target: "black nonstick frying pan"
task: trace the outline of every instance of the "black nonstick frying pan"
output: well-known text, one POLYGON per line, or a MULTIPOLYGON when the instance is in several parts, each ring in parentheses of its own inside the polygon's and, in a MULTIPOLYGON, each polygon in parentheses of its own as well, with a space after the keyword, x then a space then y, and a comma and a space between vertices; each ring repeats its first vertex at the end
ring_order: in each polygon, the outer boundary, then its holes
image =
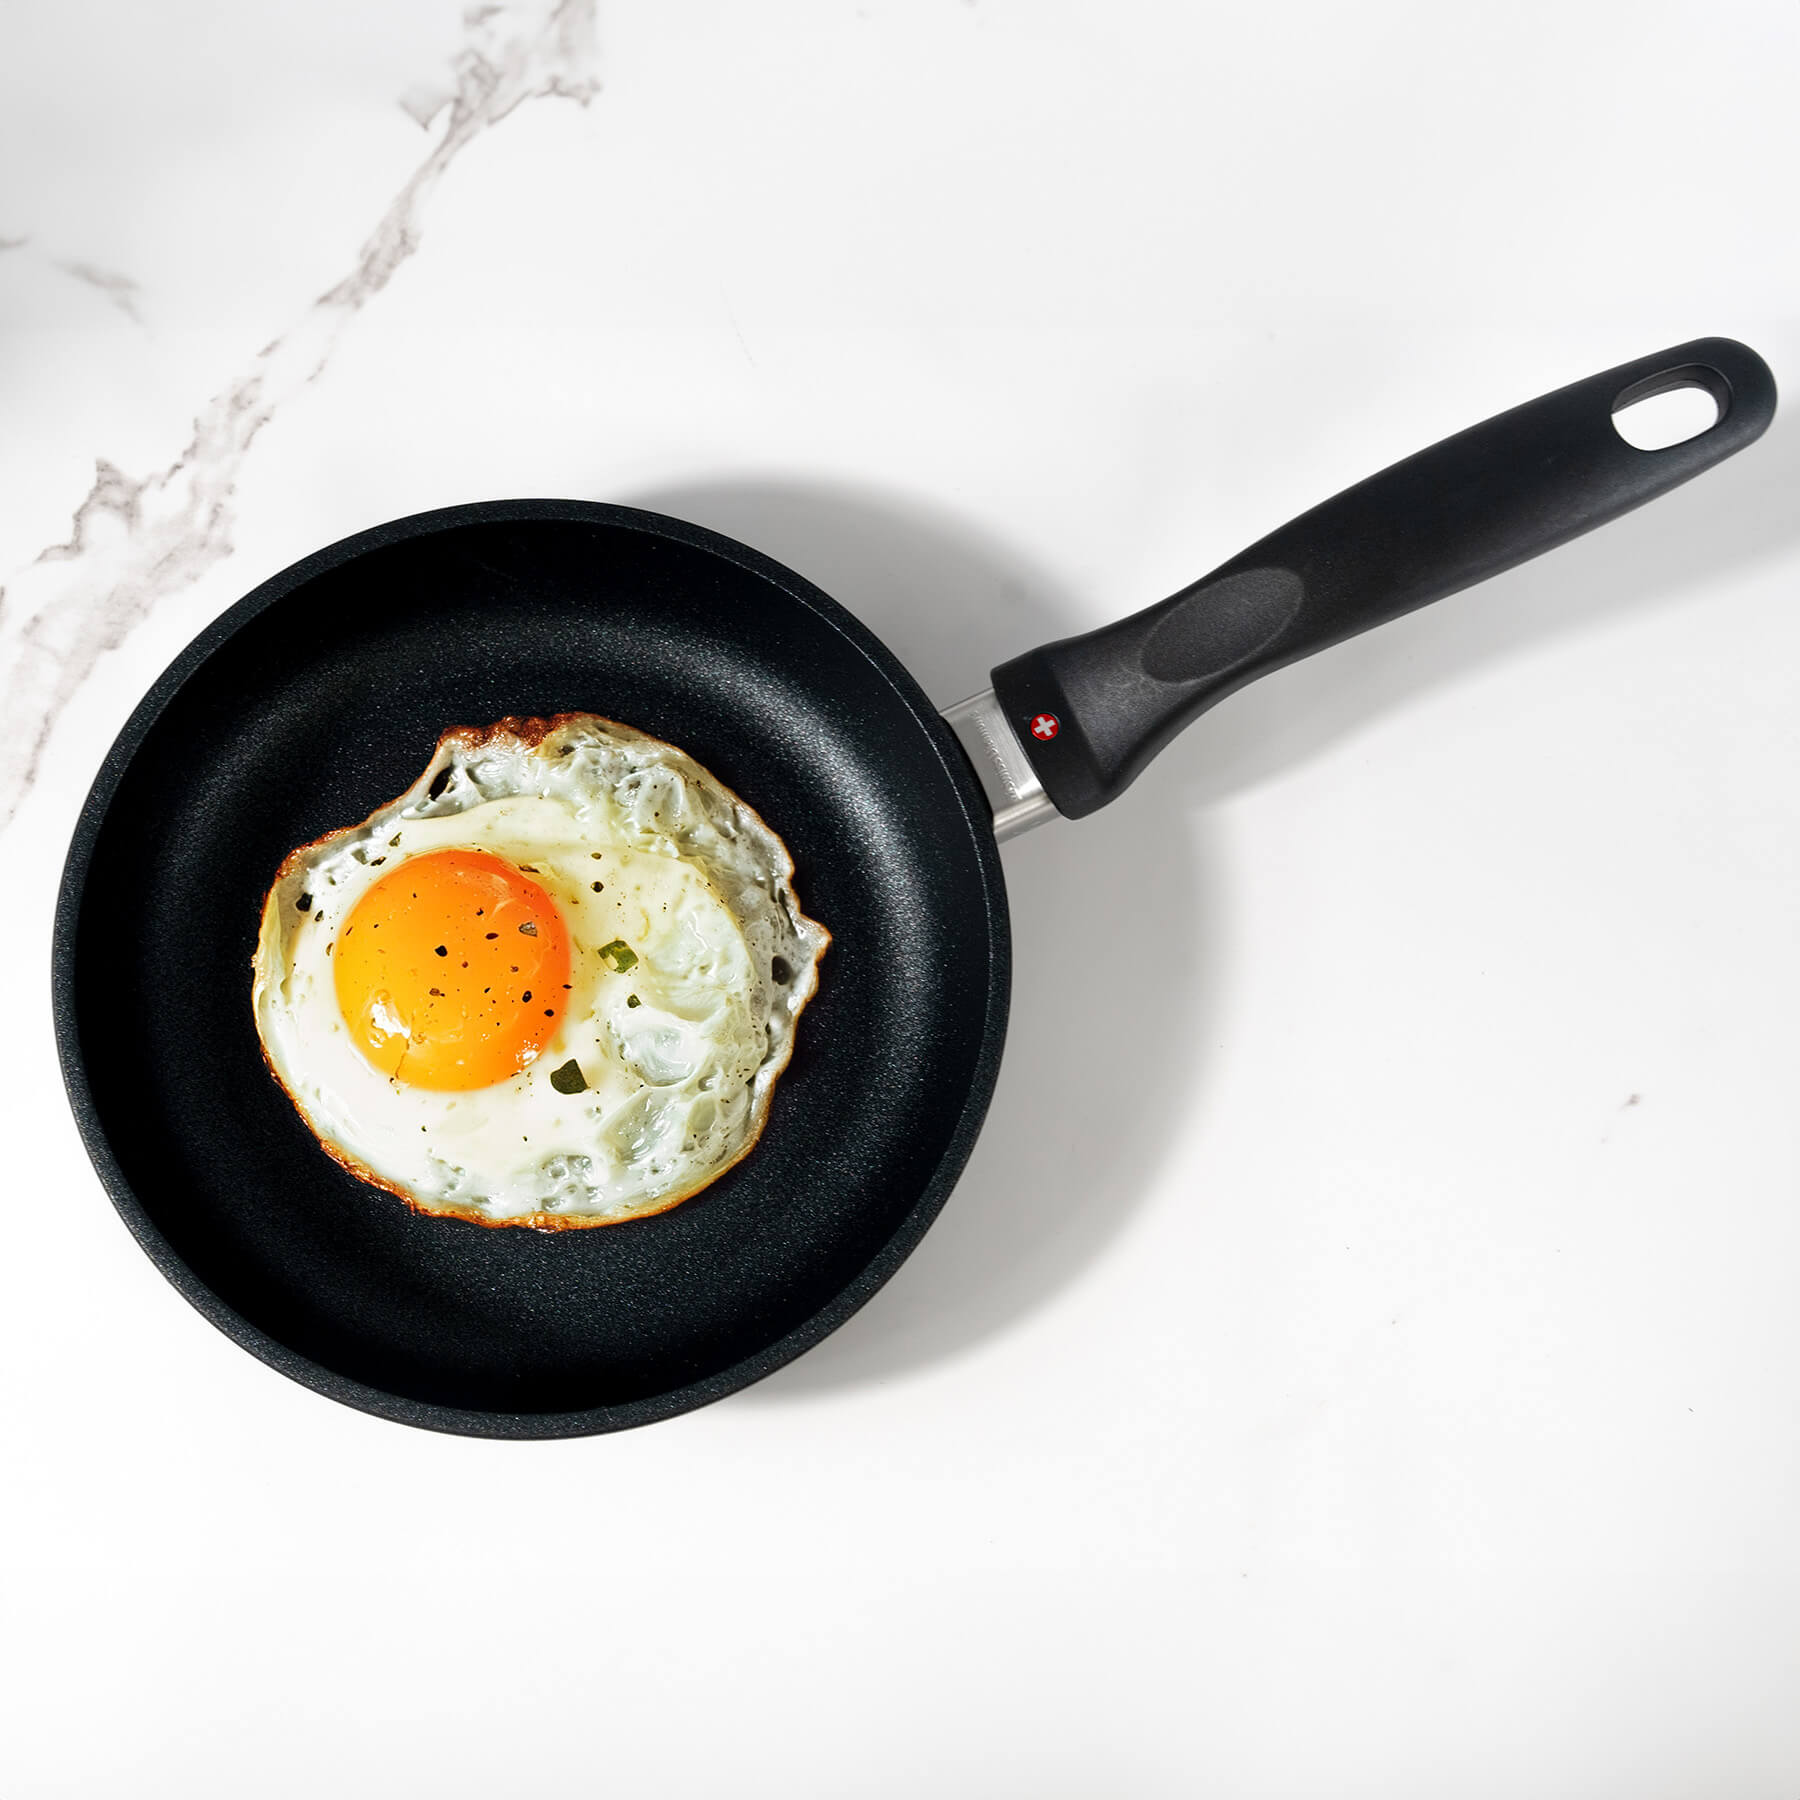
POLYGON ((942 716, 874 635, 801 577, 725 537, 647 512, 564 500, 477 504, 402 519, 336 544, 267 581, 202 634, 152 688, 107 756, 78 823, 59 895, 54 956, 55 1021, 67 1087, 90 1154, 115 1204, 155 1264, 215 1325, 276 1368, 322 1393, 382 1416, 446 1431, 519 1438, 597 1433, 665 1418, 742 1388, 813 1345, 868 1300, 920 1240, 964 1165, 996 1080, 1007 1009, 1010 931, 995 836, 1104 805, 1194 716, 1252 678, 1499 572, 1648 501, 1755 440, 1775 411, 1772 375, 1744 345, 1706 338, 1592 377, 1485 422, 1329 500, 1170 599, 1118 624, 1032 651, 994 670, 992 690, 942 716), (263 1066, 250 1008, 250 961, 265 889, 289 849, 359 819, 413 781, 445 727, 565 711, 600 712, 682 745, 760 811, 794 852, 799 895, 834 938, 762 1142, 743 1163, 686 1205, 646 1220, 552 1236, 417 1215, 328 1161, 263 1066), (1702 435, 1655 452, 1625 444, 1614 411, 1678 385, 1710 391, 1720 416, 1702 435))

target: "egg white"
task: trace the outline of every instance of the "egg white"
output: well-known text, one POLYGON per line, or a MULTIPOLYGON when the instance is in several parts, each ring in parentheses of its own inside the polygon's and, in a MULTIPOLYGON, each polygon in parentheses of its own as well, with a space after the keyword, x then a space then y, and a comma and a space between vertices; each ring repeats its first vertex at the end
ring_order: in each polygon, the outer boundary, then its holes
POLYGON ((423 1211, 546 1229, 605 1224, 666 1209, 710 1183, 749 1149, 760 1132, 830 934, 799 911, 787 849, 754 812, 681 750, 590 714, 448 732, 416 784, 362 823, 292 853, 265 900, 251 992, 259 1034, 271 1069, 330 1155, 423 1211), (487 850, 521 868, 554 898, 570 934, 571 984, 554 1035, 527 1069, 488 1087, 452 1092, 417 1089, 381 1073, 355 1044, 338 1005, 331 958, 338 932, 365 891, 410 857, 451 848, 487 850), (620 939, 638 959, 623 972, 598 953, 620 939), (585 1086, 565 1093, 550 1078, 573 1060, 585 1086))

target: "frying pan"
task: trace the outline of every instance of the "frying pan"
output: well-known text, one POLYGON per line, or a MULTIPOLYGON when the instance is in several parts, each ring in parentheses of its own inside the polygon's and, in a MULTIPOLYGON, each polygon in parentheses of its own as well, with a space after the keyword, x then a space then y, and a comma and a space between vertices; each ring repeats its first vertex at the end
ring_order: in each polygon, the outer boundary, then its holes
POLYGON ((1613 369, 1493 418, 1328 500, 1173 597, 1113 626, 1030 651, 992 671, 992 689, 940 716, 892 653, 800 575, 723 536, 642 510, 558 500, 465 505, 384 524, 323 550, 267 581, 202 633, 152 688, 105 759, 74 832, 56 912, 53 998, 64 1079, 89 1152, 112 1200, 156 1266, 208 1319, 269 1364, 317 1391, 384 1417, 441 1430, 518 1439, 596 1433, 663 1419, 740 1389, 812 1346, 868 1300, 923 1236, 966 1161, 997 1076, 1008 1001, 1010 933, 996 837, 1112 801, 1184 724, 1248 680, 1537 555, 1666 491, 1755 440, 1774 414, 1774 380, 1753 351, 1714 337, 1613 369), (790 845, 805 906, 834 936, 762 1141, 742 1164, 681 1208, 643 1221, 552 1235, 418 1216, 329 1161, 264 1068, 251 1016, 249 966, 265 889, 289 849, 360 818, 411 783, 446 726, 585 709, 681 744, 762 813, 790 845), (1679 385, 1709 391, 1720 416, 1702 435, 1651 453, 1623 442, 1613 412, 1679 385))

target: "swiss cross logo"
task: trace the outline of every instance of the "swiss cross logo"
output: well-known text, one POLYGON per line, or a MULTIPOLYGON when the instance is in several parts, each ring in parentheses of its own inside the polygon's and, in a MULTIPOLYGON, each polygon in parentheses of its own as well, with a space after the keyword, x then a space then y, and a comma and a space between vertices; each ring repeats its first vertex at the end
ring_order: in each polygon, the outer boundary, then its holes
POLYGON ((1054 714, 1046 713, 1039 713, 1032 719, 1030 727, 1032 734, 1040 740, 1047 741, 1054 739, 1060 730, 1060 722, 1054 714))

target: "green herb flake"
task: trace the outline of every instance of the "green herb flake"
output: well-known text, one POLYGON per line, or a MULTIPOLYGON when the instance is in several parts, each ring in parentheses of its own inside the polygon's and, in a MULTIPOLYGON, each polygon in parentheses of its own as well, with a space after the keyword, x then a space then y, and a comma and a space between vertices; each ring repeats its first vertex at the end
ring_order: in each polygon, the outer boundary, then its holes
POLYGON ((637 954, 621 939, 615 939, 600 949, 598 955, 615 972, 624 973, 636 966, 639 960, 637 954))
POLYGON ((587 1084, 577 1061, 572 1058, 550 1074, 550 1082, 557 1092, 567 1095, 577 1094, 586 1090, 587 1084))
POLYGON ((628 997, 627 1004, 629 1008, 636 1008, 640 1006, 641 1002, 638 995, 633 994, 628 997))

